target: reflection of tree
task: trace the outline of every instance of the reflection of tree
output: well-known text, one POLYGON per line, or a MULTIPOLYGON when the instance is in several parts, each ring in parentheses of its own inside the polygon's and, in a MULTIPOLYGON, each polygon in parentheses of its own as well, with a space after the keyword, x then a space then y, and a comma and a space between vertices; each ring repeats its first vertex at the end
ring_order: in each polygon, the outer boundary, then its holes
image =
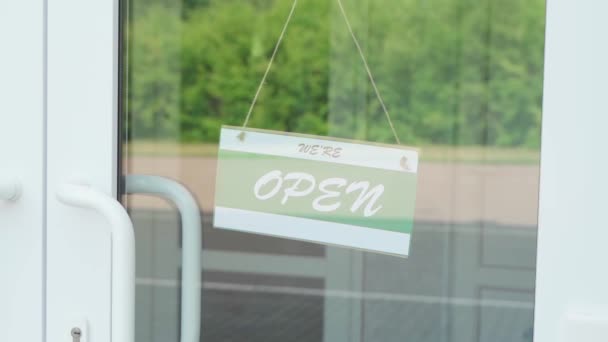
MULTIPOLYGON (((538 147, 541 109, 544 25, 544 0, 425 0, 377 0, 369 2, 369 10, 365 13, 356 10, 356 0, 344 0, 382 93, 403 143, 473 144, 538 147)), ((176 136, 175 130, 186 141, 217 142, 220 124, 241 124, 290 7, 291 1, 189 0, 176 10, 162 4, 137 6, 130 27, 130 59, 129 110, 132 126, 139 128, 133 138, 176 136)), ((342 33, 343 25, 331 0, 307 0, 300 3, 252 117, 251 126, 255 127, 324 135, 328 133, 329 103, 346 104, 336 108, 352 108, 347 104, 362 94, 348 76, 366 72, 356 63, 339 63, 339 58, 357 54, 350 38, 342 33), (332 79, 330 102, 329 95, 330 64, 331 74, 341 75, 338 83, 332 79)), ((364 129, 366 139, 381 142, 394 142, 374 95, 368 86, 366 99, 352 109, 363 113, 347 113, 332 121, 331 135, 352 137, 364 129)))

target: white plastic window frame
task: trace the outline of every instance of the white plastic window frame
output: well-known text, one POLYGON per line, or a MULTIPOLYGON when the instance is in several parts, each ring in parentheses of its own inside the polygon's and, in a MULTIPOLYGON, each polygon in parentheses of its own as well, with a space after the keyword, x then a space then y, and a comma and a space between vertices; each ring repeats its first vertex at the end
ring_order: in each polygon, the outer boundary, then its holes
POLYGON ((600 0, 548 0, 547 15, 541 161, 535 321, 535 342, 566 341, 600 342, 608 340, 608 279, 605 269, 608 258, 606 219, 606 192, 608 188, 608 159, 604 157, 608 139, 608 104, 606 100, 608 73, 608 43, 605 37, 608 30, 608 2, 600 0))

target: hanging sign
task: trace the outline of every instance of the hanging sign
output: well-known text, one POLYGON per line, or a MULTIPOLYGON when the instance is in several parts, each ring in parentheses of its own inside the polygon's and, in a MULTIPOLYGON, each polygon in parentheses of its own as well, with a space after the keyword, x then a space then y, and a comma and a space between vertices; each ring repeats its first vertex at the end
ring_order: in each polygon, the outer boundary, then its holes
POLYGON ((236 127, 222 126, 218 156, 214 222, 215 227, 374 251, 404 256, 408 256, 414 216, 418 163, 418 150, 400 146, 375 144, 306 135, 236 127))

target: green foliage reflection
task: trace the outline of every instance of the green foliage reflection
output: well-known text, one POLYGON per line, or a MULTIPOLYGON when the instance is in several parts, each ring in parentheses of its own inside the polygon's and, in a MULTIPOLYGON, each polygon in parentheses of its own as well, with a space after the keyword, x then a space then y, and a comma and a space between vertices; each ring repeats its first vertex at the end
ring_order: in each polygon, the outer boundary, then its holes
MULTIPOLYGON (((402 141, 407 144, 480 145, 538 147, 540 138, 545 0, 343 0, 402 141)), ((241 125, 292 2, 271 0, 189 0, 176 7, 175 2, 154 2, 141 0, 133 3, 127 31, 128 53, 127 94, 130 135, 132 139, 177 139, 187 142, 217 142, 220 124, 241 125)), ((388 125, 368 81, 362 64, 333 0, 304 0, 300 4, 251 119, 251 127, 388 142, 394 142, 388 125)))

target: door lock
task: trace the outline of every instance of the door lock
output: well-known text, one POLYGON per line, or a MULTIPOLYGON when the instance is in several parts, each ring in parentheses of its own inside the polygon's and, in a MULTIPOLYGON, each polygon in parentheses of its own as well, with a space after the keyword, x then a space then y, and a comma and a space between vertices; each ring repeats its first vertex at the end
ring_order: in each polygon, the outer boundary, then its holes
POLYGON ((71 330, 72 342, 81 342, 82 334, 83 334, 81 329, 77 327, 76 327, 71 330))

